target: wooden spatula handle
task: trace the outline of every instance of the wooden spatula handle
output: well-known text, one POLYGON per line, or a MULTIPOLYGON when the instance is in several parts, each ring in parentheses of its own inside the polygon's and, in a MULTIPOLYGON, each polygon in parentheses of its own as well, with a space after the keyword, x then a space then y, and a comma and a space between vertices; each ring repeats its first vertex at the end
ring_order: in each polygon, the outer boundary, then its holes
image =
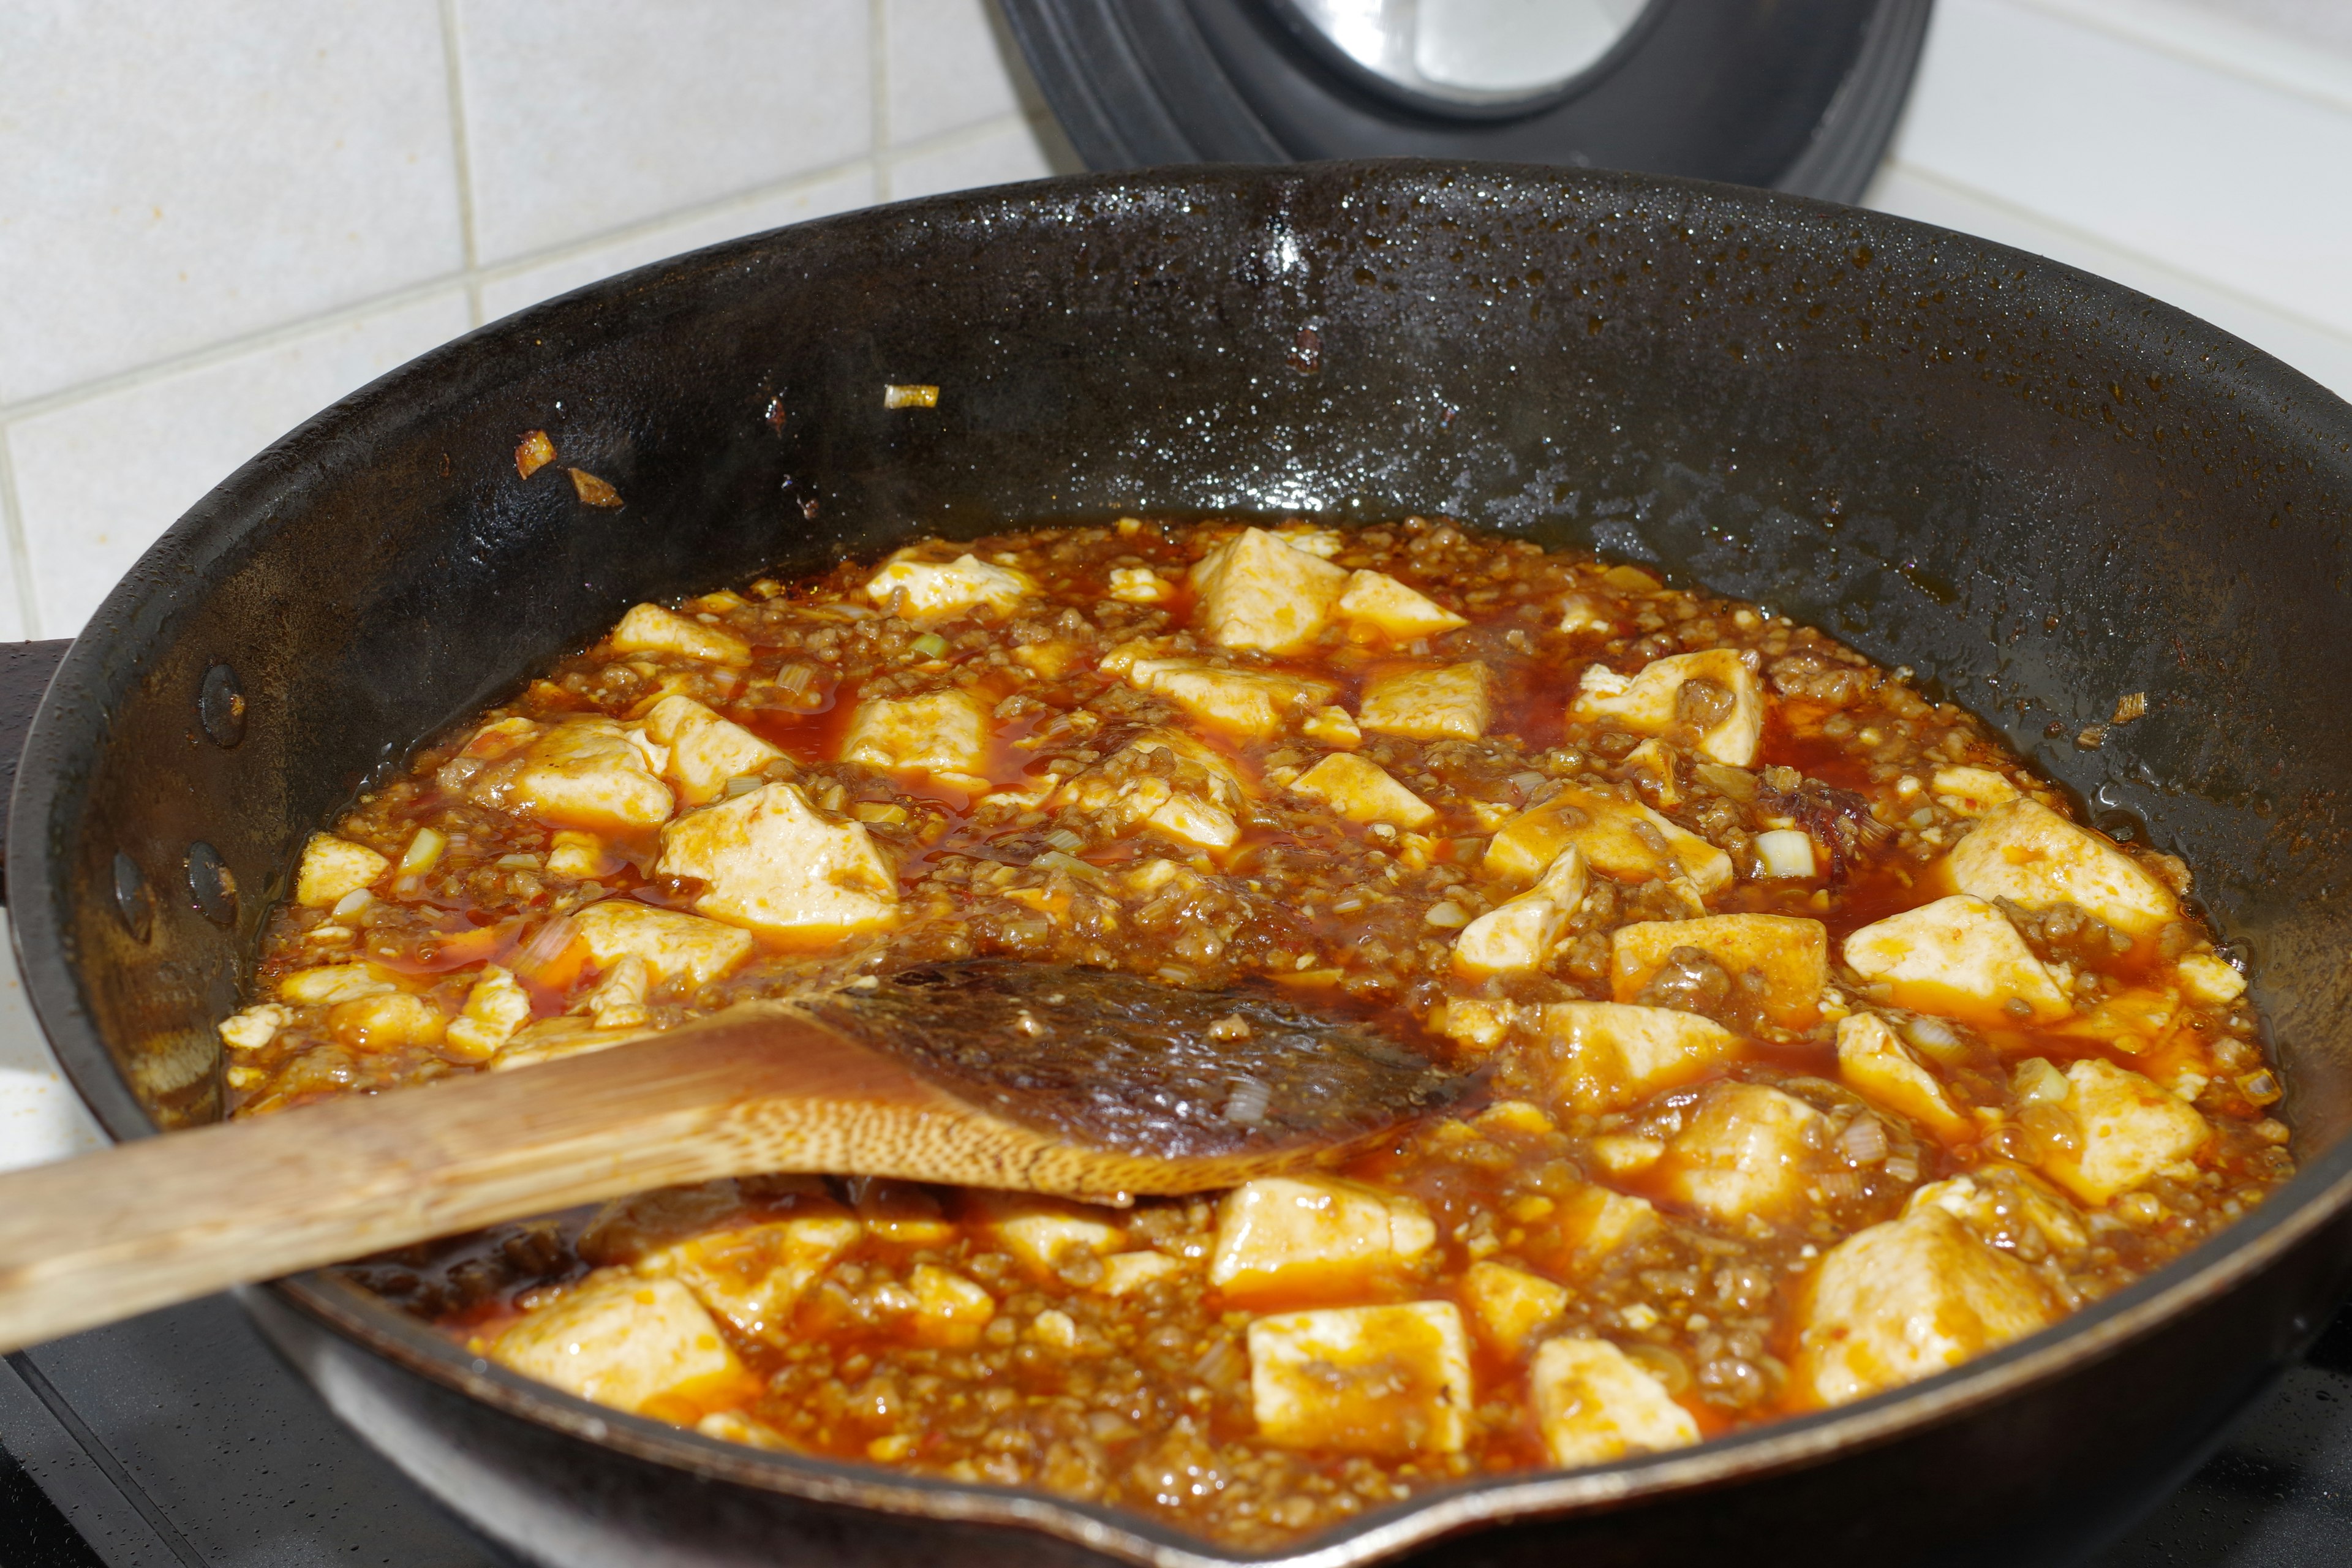
POLYGON ((652 1187, 776 1170, 848 1172, 1065 1193, 1112 1193, 1127 1174, 1150 1186, 1149 1163, 1100 1155, 972 1111, 888 1060, 787 1012, 756 1015, 509 1073, 485 1075, 382 1096, 337 1100, 270 1116, 158 1137, 0 1178, 0 1351, 22 1346, 247 1282, 652 1187))

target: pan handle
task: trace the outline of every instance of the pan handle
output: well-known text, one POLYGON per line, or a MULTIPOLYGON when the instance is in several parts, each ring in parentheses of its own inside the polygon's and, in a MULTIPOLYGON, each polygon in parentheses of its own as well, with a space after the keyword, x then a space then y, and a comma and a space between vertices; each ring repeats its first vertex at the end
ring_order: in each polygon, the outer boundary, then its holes
POLYGON ((0 642, 0 902, 5 902, 5 863, 6 804, 12 798, 19 761, 30 723, 70 643, 70 639, 0 642))

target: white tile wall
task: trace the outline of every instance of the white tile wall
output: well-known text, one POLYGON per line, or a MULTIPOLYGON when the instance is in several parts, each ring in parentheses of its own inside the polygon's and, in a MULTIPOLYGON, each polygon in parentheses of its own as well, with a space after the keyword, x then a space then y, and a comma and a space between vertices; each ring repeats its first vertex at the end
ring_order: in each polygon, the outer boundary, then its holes
POLYGON ((239 463, 333 399, 446 338, 565 289, 701 245, 870 203, 1076 169, 986 0, 14 0, 0 14, 0 637, 71 636, 144 546, 239 463))
MULTIPOLYGON (((0 10, 0 637, 71 635, 145 543, 247 457, 333 398, 451 335, 564 289, 696 246, 865 204, 1075 168, 985 0, 9 0, 0 10)), ((1940 0, 1913 105, 1872 201, 1893 211, 1984 234, 2110 275, 2212 320, 2352 394, 2352 0, 1940 0)), ((65 1152, 91 1137, 52 1068, 0 958, 0 1165, 65 1152)))

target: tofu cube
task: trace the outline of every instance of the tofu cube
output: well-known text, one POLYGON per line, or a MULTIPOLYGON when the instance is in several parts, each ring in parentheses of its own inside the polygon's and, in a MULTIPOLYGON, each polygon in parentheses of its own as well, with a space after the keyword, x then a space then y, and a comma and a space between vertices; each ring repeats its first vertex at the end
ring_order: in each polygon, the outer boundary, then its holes
POLYGON ((835 1205, 815 1203, 786 1217, 706 1232, 650 1250, 635 1264, 641 1276, 676 1279, 688 1287, 705 1308, 745 1335, 780 1345, 789 1341, 793 1309, 836 1259, 862 1238, 860 1221, 835 1205))
POLYGON ((658 871, 664 875, 698 878, 709 885, 694 908, 716 919, 771 932, 835 932, 884 925, 895 917, 898 900, 896 875, 858 822, 838 823, 819 815, 793 784, 776 783, 691 812, 664 829, 658 871))
POLYGON ((2053 1022, 2072 1013, 2071 1002, 2001 911, 1981 899, 1963 894, 1944 898, 1864 927, 1849 935, 1844 942, 1844 962, 1865 979, 1888 984, 1895 1004, 1917 1011, 1996 1026, 2053 1022))
POLYGON ((842 759, 886 770, 925 772, 952 784, 977 789, 986 788, 984 773, 989 751, 990 718, 988 710, 975 695, 961 689, 943 689, 904 700, 869 699, 858 702, 844 742, 842 759))
POLYGON ((1386 574, 1359 569, 1348 578, 1346 589, 1337 603, 1337 613, 1350 623, 1351 628, 1402 643, 1438 635, 1467 625, 1467 620, 1386 574))
POLYGON ((333 1005, 362 997, 392 993, 400 989, 391 972, 362 962, 313 967, 287 973, 278 982, 279 1001, 297 1005, 333 1005))
POLYGON ((331 908, 348 894, 368 888, 390 869, 391 860, 373 849, 330 834, 317 833, 309 839, 301 857, 296 880, 295 901, 307 908, 331 908))
POLYGON ((225 1045, 232 1050, 257 1050, 267 1047, 293 1018, 288 1007, 276 1004, 258 1004, 243 1009, 222 1021, 216 1028, 225 1045))
POLYGON ((1421 740, 1482 738, 1492 720, 1491 673, 1484 663, 1474 661, 1444 667, 1405 671, 1383 676, 1369 683, 1358 706, 1357 721, 1363 731, 1421 740))
POLYGON ((1664 1222, 1649 1201, 1595 1184, 1581 1188, 1559 1202, 1542 1251, 1570 1271, 1580 1274, 1597 1270, 1619 1251, 1657 1232, 1664 1222))
POLYGON ((1092 1289, 1101 1294, 1122 1298, 1184 1272, 1186 1265, 1179 1258, 1157 1251, 1142 1250, 1114 1254, 1103 1259, 1103 1277, 1092 1289))
POLYGON ((2101 1205, 2146 1183, 2166 1166, 2192 1156, 2210 1137, 2211 1127, 2194 1108, 2143 1075, 2094 1058, 2076 1060, 2064 1072, 2071 1091, 2061 1105, 2074 1116, 2082 1134, 2079 1152, 2060 1152, 2042 1163, 2045 1173, 2084 1203, 2101 1205))
POLYGON ((998 1244, 1034 1272, 1049 1276, 1079 1256, 1103 1257, 1122 1250, 1128 1243, 1125 1230, 1112 1220, 1113 1210, 1036 1195, 979 1192, 969 1195, 970 1218, 995 1238, 998 1244))
POLYGON ((675 694, 661 699, 645 716, 646 736, 667 751, 664 773, 677 788, 678 798, 690 806, 718 798, 730 779, 755 773, 782 755, 777 748, 691 698, 675 694))
POLYGON ((2032 799, 2021 797, 1993 808, 1951 850, 1948 865, 1961 891, 1987 900, 2004 897, 2030 910, 2068 902, 2134 938, 2146 935, 2179 917, 2179 905, 2170 889, 2100 834, 2073 823, 2032 799))
POLYGON ((1239 774, 1225 755, 1188 734, 1156 730, 1138 738, 1104 765, 1073 777, 1054 798, 1055 805, 1110 815, 1124 826, 1144 822, 1181 841, 1209 848, 1226 848, 1238 840, 1241 829, 1234 814, 1243 805, 1244 792, 1239 774), (1170 778, 1146 769, 1145 761, 1152 752, 1165 751, 1189 765, 1170 778))
POLYGON ((644 962, 654 984, 682 979, 688 987, 698 987, 723 977, 748 958, 754 945, 751 933, 736 926, 625 898, 607 898, 576 911, 572 918, 575 933, 585 944, 597 968, 608 969, 631 955, 644 962))
POLYGON ((1362 732, 1355 719, 1341 707, 1327 706, 1316 710, 1300 727, 1300 733, 1336 749, 1352 750, 1362 742, 1362 732))
POLYGON ((336 1004, 327 1015, 327 1027, 340 1044, 355 1052, 368 1053, 440 1044, 448 1021, 445 1014, 425 996, 395 992, 370 995, 336 1004))
POLYGON ((1678 948, 1702 951, 1754 995, 1762 1012, 1774 1025, 1794 1031, 1808 1030, 1820 1019, 1820 1000, 1828 979, 1827 930, 1820 921, 1804 918, 1756 914, 1728 914, 1685 921, 1636 922, 1620 928, 1612 937, 1612 983, 1614 1000, 1629 1003, 1637 999, 1678 948))
POLYGON ((984 563, 969 552, 946 564, 898 557, 889 562, 867 583, 866 592, 876 604, 887 607, 900 592, 906 596, 898 602, 907 618, 925 622, 943 622, 984 605, 1001 616, 1012 614, 1023 599, 1036 593, 1036 584, 1024 573, 984 563))
POLYGON ((1906 1120, 1948 1145, 1975 1140, 1979 1131, 1975 1121, 1955 1105, 1944 1086, 1884 1019, 1874 1014, 1856 1013, 1839 1021, 1836 1037, 1841 1079, 1879 1110, 1906 1120))
POLYGON ((1237 739, 1261 741, 1272 738, 1295 720, 1302 719, 1329 701, 1337 688, 1329 682, 1271 671, 1226 668, 1200 661, 1173 658, 1136 658, 1125 663, 1124 677, 1134 687, 1169 700, 1204 725, 1237 739))
POLYGON ((1581 852, 1572 847, 1561 852, 1532 889, 1469 921, 1456 939, 1453 959, 1454 969, 1472 978, 1538 968, 1556 945, 1588 890, 1586 868, 1581 852))
POLYGON ((2019 798, 2019 792, 2006 776, 1991 770, 1969 766, 1939 767, 1932 775, 1931 790, 1937 801, 1959 815, 1979 818, 1996 807, 2019 798))
POLYGON ((1698 1079, 1741 1053, 1740 1039, 1725 1027, 1697 1015, 1676 1010, 1609 1003, 1570 1002, 1544 1005, 1535 1015, 1540 1058, 1549 1070, 1549 1087, 1555 1100, 1582 1113, 1597 1115, 1626 1109, 1661 1091, 1698 1079))
POLYGON ((616 721, 594 718, 568 720, 549 728, 523 750, 524 764, 507 787, 527 813, 550 825, 593 829, 647 830, 667 822, 677 805, 671 791, 650 766, 645 752, 616 721))
POLYGON ((1659 879, 1685 880, 1701 897, 1721 890, 1734 880, 1734 867, 1727 853, 1639 803, 1593 790, 1570 787, 1508 820, 1490 842, 1482 865, 1488 873, 1515 879, 1532 879, 1548 868, 1561 851, 1572 846, 1581 851, 1590 868, 1614 880, 1637 883, 1659 879), (1653 846, 1653 837, 1666 847, 1663 854, 1653 846))
POLYGON ((1278 1446, 1399 1458, 1458 1452, 1465 1446, 1474 1398, 1468 1343, 1459 1310, 1451 1302, 1422 1301, 1398 1305, 1350 1307, 1261 1317, 1247 1331, 1254 1408, 1261 1437, 1278 1446))
POLYGON ((908 1277, 914 1298, 913 1325, 917 1338, 925 1343, 946 1348, 962 1348, 978 1342, 982 1332, 995 1315, 996 1302, 983 1287, 962 1275, 929 1264, 919 1264, 908 1277))
POLYGON ((1932 1375, 2044 1327, 2058 1315, 2032 1272, 2017 1260, 1983 1244, 1963 1223, 1937 1208, 1929 1207, 1855 1233, 1831 1249, 1822 1261, 1801 1312, 1794 1390, 1818 1405, 1838 1405, 1932 1375))
POLYGON ((1269 533, 1253 527, 1216 548, 1192 567, 1190 579, 1198 595, 1197 625, 1220 647, 1280 654, 1298 651, 1314 645, 1349 585, 1349 573, 1269 533))
POLYGON ((1738 652, 1726 648, 1674 655, 1653 661, 1630 679, 1598 665, 1587 667, 1569 710, 1570 721, 1590 723, 1608 717, 1638 732, 1658 734, 1685 724, 1696 731, 1696 752, 1712 762, 1744 768, 1755 762, 1765 716, 1765 699, 1760 681, 1738 652), (1707 684, 1687 693, 1685 689, 1696 681, 1707 684))
POLYGON ((1376 763, 1349 752, 1332 752, 1290 784, 1291 791, 1318 800, 1345 820, 1360 824, 1385 822, 1402 828, 1419 828, 1435 820, 1437 813, 1376 763))
POLYGON ((698 1403, 719 1404, 751 1390, 752 1381, 700 1301, 678 1280, 614 1273, 593 1277, 505 1330, 488 1348, 491 1360, 577 1396, 625 1411, 693 1419, 698 1403))
POLYGON ((1435 1226, 1424 1209, 1411 1198, 1326 1177, 1265 1177, 1243 1183, 1222 1200, 1210 1271, 1210 1282, 1233 1298, 1276 1293, 1292 1297, 1342 1293, 1412 1263, 1428 1252, 1436 1241, 1435 1226))
POLYGON ((1542 1343, 1529 1372, 1529 1393, 1548 1454, 1554 1464, 1570 1468, 1606 1463, 1635 1454, 1663 1451, 1698 1443, 1701 1433, 1693 1415, 1674 1401, 1661 1382, 1612 1342, 1593 1338, 1558 1337, 1542 1343))
POLYGON ((1173 596, 1175 586, 1148 567, 1116 567, 1108 574, 1108 595, 1114 599, 1131 604, 1156 604, 1173 596))
POLYGON ((1568 1305, 1569 1292, 1565 1288, 1528 1271, 1484 1260, 1467 1269, 1461 1281, 1465 1304, 1481 1336, 1504 1356, 1516 1357, 1537 1331, 1558 1318, 1568 1305))
POLYGON ((2014 1164, 1996 1162, 1980 1165, 1969 1173, 1917 1188, 1906 1205, 1906 1215, 1933 1206, 1961 1220, 1983 1239, 1999 1247, 2004 1233, 2013 1241, 2023 1229, 2037 1233, 2052 1249, 2074 1254, 2089 1246, 2089 1231, 2069 1200, 2032 1173, 2014 1164))
POLYGON ((742 639, 717 626, 684 616, 648 602, 633 606, 617 624, 607 641, 615 652, 671 655, 730 667, 749 665, 751 656, 750 646, 742 639))
POLYGON ((1777 1089, 1744 1082, 1727 1082, 1709 1089, 1687 1126, 1671 1141, 1658 1168, 1662 1194, 1720 1223, 1738 1222, 1753 1216, 1770 1221, 1794 1217, 1803 1209, 1812 1156, 1827 1136, 1828 1121, 1811 1106, 1777 1089))
POLYGON ((1757 834, 1753 842, 1765 876, 1771 878, 1807 880, 1812 879, 1818 873, 1812 838, 1801 829, 1777 829, 1757 834))
POLYGON ((495 1054, 531 1016, 532 1007, 530 996, 507 969, 487 964, 467 994, 459 1017, 448 1024, 444 1038, 445 1047, 469 1059, 484 1060, 495 1054))
POLYGON ((2132 1055, 2145 1054, 2167 1042, 2181 1015, 2180 996, 2169 990, 2143 986, 2127 986, 2057 1026, 2054 1032, 2070 1037, 2090 1039, 2132 1055))
POLYGON ((959 1235, 959 1226, 947 1218, 940 1202, 929 1189, 916 1184, 881 1178, 861 1177, 850 1179, 849 1190, 854 1209, 871 1237, 894 1246, 915 1247, 943 1247, 953 1242, 959 1235))
POLYGON ((622 862, 609 852, 604 840, 596 835, 572 830, 560 830, 553 834, 545 858, 545 870, 551 876, 579 880, 596 879, 617 868, 622 862))
POLYGON ((2179 960, 2175 969, 2179 984, 2187 994, 2200 1002, 2224 1006, 2244 994, 2248 981, 2235 967, 2213 953, 2193 953, 2179 960))

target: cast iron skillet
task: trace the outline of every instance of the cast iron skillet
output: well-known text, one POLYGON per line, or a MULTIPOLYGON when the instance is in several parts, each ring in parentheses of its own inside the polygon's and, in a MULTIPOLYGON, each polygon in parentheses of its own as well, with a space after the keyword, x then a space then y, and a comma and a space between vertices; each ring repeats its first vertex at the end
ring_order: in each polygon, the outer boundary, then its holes
MULTIPOLYGON (((242 468, 144 556, 66 656, 26 745, 6 867, 29 993, 77 1087, 118 1138, 207 1120, 219 1106, 218 1018, 299 842, 409 745, 593 635, 629 603, 1031 518, 1230 510, 1356 521, 1435 510, 1550 542, 1587 542, 1812 620, 1971 704, 2084 796, 2097 822, 2187 856, 2222 931, 2251 957, 2289 1070, 2303 1175, 2247 1221, 2156 1278, 2022 1344, 1906 1391, 1696 1449, 1574 1474, 1498 1478, 1360 1519, 1286 1558, 1336 1568, 1429 1542, 1450 1563, 1660 1563, 1685 1552, 1811 1563, 2054 1559, 2101 1539, 2180 1475, 2324 1321, 2347 1279, 2352 1027, 2346 1020, 2352 676, 2343 520, 2352 491, 2352 409, 2223 332, 2110 284, 1973 238, 1780 195, 1650 178, 1495 166, 1381 163, 1083 177, 882 208, 730 244, 596 285, 440 349, 339 405, 242 468), (626 498, 617 511, 583 506, 558 472, 519 481, 510 453, 534 426, 626 498), (2065 740, 2136 689, 2151 710, 2092 752, 2065 740), (885 410, 887 382, 939 384, 936 410, 885 410)), ((547 1562, 1220 1563, 1218 1552, 1126 1513, 728 1446, 584 1404, 492 1368, 328 1278, 310 1275, 249 1295, 255 1315, 339 1411, 426 1485, 524 1553, 547 1562)))

